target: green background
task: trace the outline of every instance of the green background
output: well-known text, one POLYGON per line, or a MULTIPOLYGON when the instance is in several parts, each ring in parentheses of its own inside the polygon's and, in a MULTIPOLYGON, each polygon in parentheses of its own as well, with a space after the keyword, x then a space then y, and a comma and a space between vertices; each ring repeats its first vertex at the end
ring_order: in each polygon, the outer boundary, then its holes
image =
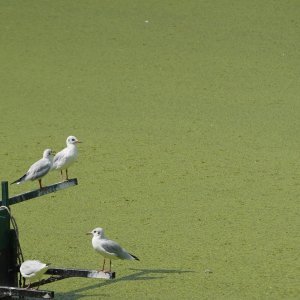
MULTIPOLYGON (((1 91, 0 144, 1 180, 13 181, 21 176, 33 162, 40 158, 44 149, 50 147, 57 151, 63 149, 67 135, 75 135, 80 141, 78 162, 69 169, 70 176, 79 178, 79 186, 11 207, 18 223, 25 259, 40 259, 57 267, 100 268, 102 259, 91 247, 91 240, 85 233, 99 226, 104 228, 108 237, 117 241, 125 248, 140 258, 141 262, 113 261, 113 268, 118 277, 114 281, 74 278, 47 285, 43 289, 54 290, 57 299, 293 299, 299 298, 299 180, 300 40, 299 1, 218 0, 126 1, 67 0, 23 1, 4 0, 0 2, 0 83, 1 91)), ((13 195, 37 188, 39 184, 32 182, 19 186, 11 186, 9 192, 13 195)), ((44 185, 59 181, 59 172, 53 172, 44 178, 44 185)))

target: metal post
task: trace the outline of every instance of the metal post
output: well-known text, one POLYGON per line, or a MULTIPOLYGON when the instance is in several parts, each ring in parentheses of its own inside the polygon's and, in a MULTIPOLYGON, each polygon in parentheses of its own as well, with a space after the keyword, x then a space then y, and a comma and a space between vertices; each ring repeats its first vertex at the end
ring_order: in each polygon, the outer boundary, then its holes
MULTIPOLYGON (((11 259, 10 258, 11 253, 9 253, 10 247, 10 216, 7 210, 1 207, 0 212, 0 285, 11 285, 10 275, 9 277, 10 263, 11 259)), ((4 181, 1 183, 2 187, 2 206, 9 208, 8 185, 8 181, 4 181)))

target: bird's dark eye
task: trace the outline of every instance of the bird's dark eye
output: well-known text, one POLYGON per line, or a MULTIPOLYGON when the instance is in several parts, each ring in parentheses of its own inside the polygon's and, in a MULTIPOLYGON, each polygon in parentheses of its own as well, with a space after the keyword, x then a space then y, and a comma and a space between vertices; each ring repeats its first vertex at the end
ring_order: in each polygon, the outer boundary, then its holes
POLYGON ((92 231, 95 233, 96 233, 96 231, 92 231))

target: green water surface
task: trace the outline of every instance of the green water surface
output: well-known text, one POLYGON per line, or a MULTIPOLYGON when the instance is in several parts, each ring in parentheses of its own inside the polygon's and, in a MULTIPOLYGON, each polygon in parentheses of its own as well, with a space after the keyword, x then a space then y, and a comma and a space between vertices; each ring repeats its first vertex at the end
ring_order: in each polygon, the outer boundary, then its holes
MULTIPOLYGON (((218 0, 160 1, 117 0, 113 1, 79 0, 24 1, 2 0, 0 4, 0 143, 0 178, 11 182, 21 176, 33 162, 40 158, 44 149, 50 147, 57 151, 63 149, 67 135, 75 135, 80 141, 78 162, 69 169, 70 176, 78 178, 79 186, 13 206, 12 211, 18 222, 25 259, 39 259, 58 267, 99 269, 103 260, 92 248, 90 238, 84 234, 97 226, 105 228, 107 235, 140 258, 140 262, 114 261, 112 266, 118 277, 113 281, 73 278, 46 285, 43 289, 54 290, 57 299, 299 299, 299 226, 300 168, 299 164, 300 132, 300 40, 299 1, 218 0)), ((9 187, 12 195, 38 188, 37 182, 9 187)), ((45 176, 44 185, 59 181, 59 174, 55 172, 45 176)))

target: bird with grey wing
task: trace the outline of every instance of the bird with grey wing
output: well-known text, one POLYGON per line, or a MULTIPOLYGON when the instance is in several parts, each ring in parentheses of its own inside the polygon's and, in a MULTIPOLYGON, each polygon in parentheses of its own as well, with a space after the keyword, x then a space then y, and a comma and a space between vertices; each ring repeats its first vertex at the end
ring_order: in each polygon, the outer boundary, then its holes
POLYGON ((92 245, 94 249, 98 252, 104 257, 102 269, 99 271, 110 272, 111 272, 111 260, 114 259, 138 260, 139 262, 139 258, 132 254, 128 252, 117 243, 115 241, 107 239, 104 234, 104 230, 101 228, 96 228, 86 234, 88 234, 93 235, 92 240, 92 245), (110 264, 109 271, 105 271, 105 259, 108 258, 110 264))
POLYGON ((38 160, 38 161, 31 165, 27 172, 21 177, 15 181, 10 184, 16 184, 14 183, 20 184, 25 182, 31 180, 31 181, 38 180, 40 188, 42 189, 42 178, 51 170, 53 162, 53 155, 56 153, 50 149, 45 149, 47 150, 44 150, 42 159, 38 160))
POLYGON ((23 278, 27 279, 29 283, 27 287, 27 290, 30 286, 32 282, 33 283, 35 281, 40 281, 44 273, 48 270, 49 266, 49 264, 45 264, 41 262, 38 260, 27 260, 23 262, 20 267, 20 272, 23 278))
POLYGON ((78 153, 77 146, 78 143, 82 143, 74 136, 69 136, 66 141, 67 147, 62 150, 55 155, 53 162, 52 170, 59 170, 61 174, 62 179, 63 181, 63 170, 65 170, 66 174, 66 180, 68 180, 68 168, 76 161, 78 153))

